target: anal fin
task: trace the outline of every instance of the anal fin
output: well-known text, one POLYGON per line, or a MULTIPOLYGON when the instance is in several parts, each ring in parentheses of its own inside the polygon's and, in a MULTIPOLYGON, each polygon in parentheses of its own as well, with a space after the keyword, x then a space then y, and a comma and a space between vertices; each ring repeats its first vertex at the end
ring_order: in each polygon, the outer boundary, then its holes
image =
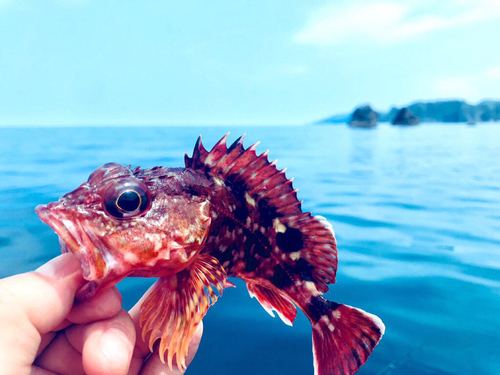
POLYGON ((246 281, 248 290, 251 297, 255 297, 266 311, 274 318, 273 310, 275 310, 283 322, 288 325, 291 326, 297 314, 296 308, 291 301, 276 290, 264 287, 256 283, 250 281, 246 281))
POLYGON ((176 359, 177 365, 182 371, 186 369, 185 360, 189 343, 196 329, 211 305, 215 303, 225 287, 227 278, 225 270, 214 257, 206 254, 200 254, 197 260, 186 269, 174 275, 160 278, 156 284, 156 287, 141 306, 140 324, 142 328, 142 335, 143 341, 151 331, 149 342, 151 352, 155 342, 160 338, 159 352, 161 360, 165 363, 165 352, 167 352, 167 358, 168 366, 172 371, 174 355, 176 359), (213 290, 217 290, 218 294, 213 290))

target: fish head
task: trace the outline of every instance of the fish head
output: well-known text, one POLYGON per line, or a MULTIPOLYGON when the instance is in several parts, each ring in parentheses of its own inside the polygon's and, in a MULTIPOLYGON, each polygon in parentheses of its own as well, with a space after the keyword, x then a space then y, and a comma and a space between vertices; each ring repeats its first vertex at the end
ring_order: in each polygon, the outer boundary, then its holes
POLYGON ((84 299, 93 295, 99 290, 115 284, 126 276, 160 277, 176 273, 188 266, 200 251, 207 236, 210 220, 208 214, 207 201, 201 198, 177 193, 175 188, 169 188, 169 184, 178 184, 179 178, 165 178, 165 174, 175 176, 179 172, 165 170, 162 179, 153 177, 119 164, 109 163, 95 170, 90 176, 87 181, 75 190, 63 196, 56 202, 36 207, 36 211, 42 221, 49 225, 59 236, 62 252, 72 252, 78 259, 82 268, 83 278, 88 281, 77 293, 77 298, 84 299))

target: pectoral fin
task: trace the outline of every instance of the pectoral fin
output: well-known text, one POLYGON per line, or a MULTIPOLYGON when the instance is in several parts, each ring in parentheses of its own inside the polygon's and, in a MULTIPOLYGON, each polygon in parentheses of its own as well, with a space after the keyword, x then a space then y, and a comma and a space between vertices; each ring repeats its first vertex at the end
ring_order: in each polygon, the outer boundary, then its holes
POLYGON ((149 346, 153 352, 153 346, 157 339, 160 339, 159 352, 161 360, 165 363, 165 352, 167 352, 167 364, 172 369, 174 355, 178 366, 182 370, 186 369, 185 360, 189 343, 198 325, 208 310, 210 306, 214 304, 224 289, 227 277, 225 270, 214 257, 206 254, 198 255, 197 260, 186 269, 172 276, 159 278, 155 288, 145 301, 141 307, 140 323, 142 327, 143 341, 150 331, 149 346), (218 295, 213 289, 217 289, 218 295))

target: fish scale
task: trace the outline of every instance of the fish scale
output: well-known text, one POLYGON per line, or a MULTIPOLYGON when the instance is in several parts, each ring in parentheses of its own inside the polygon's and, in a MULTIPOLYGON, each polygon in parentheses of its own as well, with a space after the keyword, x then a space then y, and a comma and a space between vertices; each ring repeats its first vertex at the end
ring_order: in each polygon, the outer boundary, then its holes
POLYGON ((87 271, 87 282, 77 294, 79 298, 87 298, 128 276, 160 278, 141 307, 141 324, 143 328, 143 339, 148 339, 151 350, 159 339, 159 355, 172 368, 174 359, 181 370, 186 368, 185 360, 190 339, 209 308, 231 283, 226 280, 228 276, 239 277, 246 282, 250 296, 255 297, 267 312, 274 316, 275 311, 286 324, 292 325, 297 313, 297 307, 307 315, 313 327, 314 370, 316 375, 342 375, 355 373, 365 362, 383 335, 385 327, 378 317, 355 308, 326 300, 322 295, 335 280, 337 268, 337 247, 332 226, 322 217, 303 212, 291 179, 287 179, 285 170, 277 170, 275 161, 269 163, 267 151, 257 156, 256 144, 245 149, 242 136, 227 148, 227 134, 208 152, 199 137, 191 157, 185 155, 185 168, 154 167, 150 169, 132 168, 112 163, 104 165, 93 172, 86 183, 56 202, 36 208, 40 218, 54 229, 60 237, 63 250, 73 252, 87 271), (127 205, 122 208, 120 198, 125 192, 127 205))

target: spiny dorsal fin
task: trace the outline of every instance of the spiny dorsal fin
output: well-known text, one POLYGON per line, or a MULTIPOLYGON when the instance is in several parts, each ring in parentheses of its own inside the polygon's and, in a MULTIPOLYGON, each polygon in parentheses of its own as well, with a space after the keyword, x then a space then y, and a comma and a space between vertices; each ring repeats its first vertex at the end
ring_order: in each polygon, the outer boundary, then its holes
POLYGON ((270 281, 279 290, 291 283, 290 276, 295 275, 300 279, 314 282, 316 292, 323 293, 328 290, 328 284, 335 282, 337 263, 337 254, 336 243, 331 225, 323 217, 314 217, 309 213, 302 213, 301 202, 297 198, 297 192, 292 185, 292 180, 285 177, 285 170, 276 169, 276 161, 269 163, 267 151, 257 156, 255 151, 257 144, 246 149, 242 146, 244 136, 240 137, 228 148, 226 142, 228 135, 225 135, 208 153, 199 137, 191 158, 186 155, 186 167, 203 172, 208 175, 221 180, 229 187, 243 206, 234 211, 235 219, 244 225, 250 217, 254 234, 263 240, 254 245, 264 244, 265 249, 261 249, 260 254, 268 253, 276 261, 272 267, 279 267, 270 281))
POLYGON ((243 143, 244 135, 240 136, 228 149, 226 142, 229 132, 208 152, 203 145, 200 136, 197 141, 191 158, 185 155, 185 163, 187 168, 206 171, 212 175, 221 177, 225 180, 234 183, 239 181, 243 182, 249 195, 254 195, 276 201, 276 208, 282 210, 288 214, 301 214, 301 201, 297 200, 296 191, 292 186, 292 180, 288 180, 285 175, 286 169, 280 170, 276 168, 277 161, 268 162, 268 151, 257 156, 255 150, 259 142, 244 150, 243 143))

